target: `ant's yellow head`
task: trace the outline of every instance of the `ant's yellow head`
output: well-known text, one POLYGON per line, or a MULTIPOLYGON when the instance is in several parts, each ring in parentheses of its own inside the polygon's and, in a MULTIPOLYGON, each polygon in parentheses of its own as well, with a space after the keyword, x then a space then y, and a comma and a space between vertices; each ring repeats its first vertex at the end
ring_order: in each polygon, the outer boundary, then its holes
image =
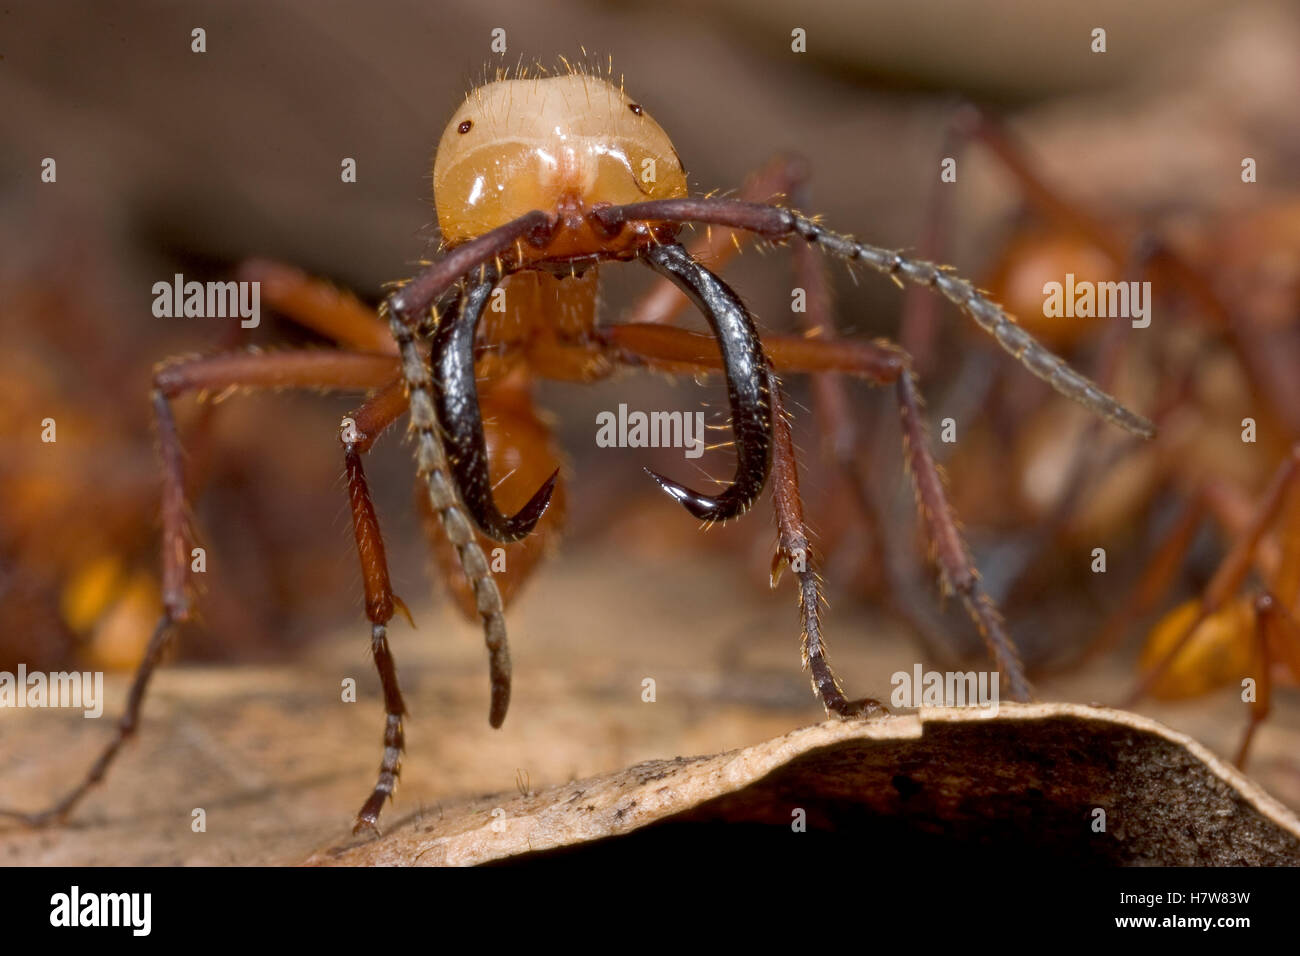
POLYGON ((613 205, 686 196, 685 171, 667 134, 638 103, 613 84, 592 75, 573 73, 548 77, 496 80, 473 91, 449 122, 439 143, 434 164, 434 190, 438 219, 446 244, 454 244, 477 236, 533 210, 558 211, 563 205, 584 209, 602 201, 613 205))

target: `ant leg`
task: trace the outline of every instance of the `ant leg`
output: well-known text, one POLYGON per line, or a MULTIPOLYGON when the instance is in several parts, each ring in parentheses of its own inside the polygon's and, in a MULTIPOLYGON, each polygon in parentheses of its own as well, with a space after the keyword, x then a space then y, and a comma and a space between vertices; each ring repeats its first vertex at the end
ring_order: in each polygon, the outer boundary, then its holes
POLYGON ((403 368, 410 371, 406 388, 425 397, 415 398, 411 426, 421 435, 418 451, 420 477, 429 485, 429 504, 442 524, 475 595, 476 612, 482 618, 490 659, 492 698, 489 721, 496 728, 503 722, 509 701, 510 664, 504 617, 504 602, 478 542, 474 540, 455 499, 447 496, 446 456, 426 414, 429 377, 414 339, 417 331, 427 328, 429 315, 447 300, 447 293, 461 276, 490 262, 548 224, 548 216, 536 212, 462 246, 431 265, 386 300, 377 316, 350 295, 293 268, 259 260, 249 261, 240 269, 243 278, 260 281, 270 303, 298 323, 343 344, 388 353, 403 353, 403 368))
POLYGON ((1266 591, 1259 594, 1254 601, 1256 654, 1255 663, 1257 667, 1256 698, 1251 704, 1249 721, 1240 743, 1233 763, 1244 772, 1249 749, 1257 729, 1267 718, 1271 711, 1272 683, 1271 673, 1272 665, 1271 645, 1279 639, 1295 640, 1296 632, 1293 624, 1286 620, 1289 616, 1284 608, 1279 608, 1273 594, 1266 591))
POLYGON ((0 816, 16 819, 28 826, 39 827, 61 822, 94 786, 102 780, 120 749, 135 732, 149 683, 174 635, 176 625, 190 619, 190 602, 183 585, 188 557, 181 449, 173 416, 166 398, 155 389, 153 399, 163 475, 162 516, 163 609, 132 682, 126 708, 119 720, 113 738, 102 751, 80 783, 49 807, 35 813, 0 809, 0 816))
POLYGON ((417 435, 417 477, 425 483, 430 509, 437 516, 475 595, 476 609, 482 621, 489 658, 491 694, 489 720, 491 726, 500 728, 508 711, 511 682, 511 667, 503 601, 484 553, 464 512, 449 476, 446 456, 438 432, 432 378, 411 326, 394 317, 391 326, 401 354, 404 383, 409 398, 411 427, 417 435))
POLYGON ((1300 444, 1296 444, 1277 469, 1248 527, 1223 559, 1205 590, 1196 615, 1161 659, 1143 675, 1122 706, 1131 707, 1145 696, 1187 645, 1199 627, 1229 599, 1239 588, 1252 562, 1255 551, 1264 533, 1273 523, 1300 476, 1300 444))
POLYGON ((399 371, 395 356, 318 349, 263 352, 236 352, 166 361, 155 367, 154 388, 169 401, 189 392, 206 393, 261 388, 329 389, 334 390, 367 390, 388 385, 399 371))
POLYGON ((1222 332, 1248 372, 1268 398, 1269 405, 1293 435, 1300 432, 1300 389, 1293 374, 1294 354, 1275 337, 1256 327, 1228 303, 1202 269, 1157 237, 1133 232, 1126 234, 1107 225, 1039 176, 1029 150, 1001 122, 973 105, 965 104, 956 112, 950 126, 950 139, 957 143, 979 142, 1012 177, 1031 205, 1042 217, 1060 227, 1083 237, 1117 263, 1130 260, 1130 249, 1139 248, 1152 277, 1163 285, 1165 281, 1185 291, 1222 332))
POLYGON ((1000 612, 983 587, 947 497, 942 470, 934 461, 921 411, 923 406, 911 372, 906 370, 897 378, 896 387, 904 436, 905 450, 916 490, 918 511, 934 549, 945 590, 957 592, 974 621, 991 655, 1008 682, 1012 700, 1027 701, 1032 697, 1016 648, 1008 635, 1000 612))
POLYGON ((778 550, 773 558, 771 582, 775 588, 780 576, 782 562, 788 565, 797 579, 802 630, 803 668, 811 670, 813 687, 827 712, 845 718, 884 712, 883 706, 873 699, 847 700, 828 660, 821 625, 821 607, 823 599, 799 491, 797 464, 789 419, 783 407, 783 398, 777 376, 769 370, 768 376, 773 415, 773 438, 772 492, 778 528, 778 550))
MULTIPOLYGON (((492 495, 515 510, 546 479, 562 466, 563 453, 549 427, 537 409, 532 394, 533 374, 546 374, 529 357, 528 369, 521 368, 489 384, 479 392, 480 417, 487 441, 489 473, 493 476, 492 495)), ((563 480, 557 482, 548 510, 531 534, 517 542, 501 545, 477 530, 475 535, 483 551, 493 557, 493 577, 506 609, 557 543, 564 523, 566 496, 563 480)), ((457 554, 444 535, 436 514, 431 513, 422 481, 416 486, 416 509, 437 570, 454 602, 469 621, 478 621, 477 600, 471 582, 466 579, 457 554)))
POLYGON ((595 210, 590 215, 612 233, 629 221, 704 222, 750 230, 774 242, 798 238, 817 245, 838 258, 862 264, 902 285, 903 281, 937 291, 964 312, 1025 367, 1059 392, 1114 424, 1141 437, 1154 437, 1153 423, 1131 411, 1034 339, 999 305, 981 293, 972 283, 953 274, 948 268, 859 242, 848 236, 832 232, 813 219, 789 209, 724 199, 687 198, 651 201, 595 210))
MULTIPOLYGON (((832 463, 833 474, 858 508, 844 519, 870 542, 870 559, 883 573, 888 586, 884 598, 911 627, 914 634, 932 660, 951 660, 952 651, 943 635, 943 628, 914 575, 912 565, 899 559, 906 549, 899 544, 897 524, 888 519, 891 510, 870 463, 888 460, 889 452, 885 445, 889 429, 885 405, 872 415, 867 429, 873 434, 868 451, 843 380, 843 372, 825 371, 811 374, 811 385, 826 458, 832 463)), ((797 284, 806 291, 806 311, 800 315, 806 336, 832 340, 837 336, 832 320, 831 289, 825 260, 809 245, 801 242, 792 249, 797 284)), ((930 303, 934 298, 921 294, 921 299, 930 303)))
MULTIPOLYGON (((863 526, 863 537, 871 543, 871 554, 876 566, 885 566, 885 556, 877 529, 880 512, 877 502, 865 500, 859 477, 846 473, 845 457, 856 447, 855 430, 845 392, 833 373, 814 376, 813 387, 819 412, 817 420, 823 432, 826 452, 838 467, 835 473, 859 507, 852 521, 863 526)), ((798 205, 802 204, 810 174, 806 160, 793 154, 774 157, 765 167, 748 178, 736 196, 747 201, 768 202, 784 198, 798 205)), ((799 285, 807 290, 808 308, 804 315, 811 334, 834 333, 829 320, 829 288, 822 260, 802 244, 794 250, 799 285)), ((661 281, 636 305, 625 320, 625 324, 671 324, 690 302, 672 282, 661 281)), ((738 231, 722 227, 694 240, 687 248, 692 257, 718 271, 741 250, 738 231)))
POLYGON ((392 797, 399 777, 401 756, 404 748, 403 717, 406 711, 400 689, 394 660, 388 645, 387 628, 395 609, 401 609, 410 622, 410 615, 401 601, 392 591, 382 534, 363 468, 362 455, 368 452, 376 438, 406 410, 407 404, 404 385, 400 376, 346 418, 341 433, 354 535, 363 575, 366 599, 366 614, 371 623, 371 646, 383 693, 386 717, 383 755, 376 784, 371 794, 357 815, 353 832, 377 829, 377 821, 385 802, 392 797))
POLYGON ((1252 703, 1250 721, 1241 742, 1235 762, 1244 772, 1248 750, 1255 732, 1268 716, 1271 704, 1273 659, 1280 659, 1296 680, 1300 681, 1300 628, 1292 614, 1300 588, 1300 496, 1293 496, 1281 517, 1282 552, 1273 590, 1259 595, 1255 601, 1257 665, 1259 669, 1257 684, 1257 699, 1252 703))
POLYGON ((191 603, 186 584, 191 535, 188 525, 182 448, 171 407, 171 400, 186 392, 258 387, 372 388, 390 383, 398 370, 392 357, 318 351, 316 352, 234 353, 163 363, 155 371, 151 398, 157 429, 163 481, 161 562, 163 611, 132 681, 126 708, 112 738, 78 786, 45 810, 29 813, 0 809, 0 816, 15 818, 32 827, 61 821, 104 776, 121 748, 136 731, 149 683, 174 637, 176 626, 190 619, 191 603))
MULTIPOLYGON (((858 375, 874 385, 895 385, 902 424, 904 449, 916 492, 918 512, 934 549, 944 588, 958 594, 979 629, 992 658, 1006 677, 1012 699, 1027 700, 1032 696, 1020 660, 996 607, 983 588, 946 495, 942 471, 933 459, 921 413, 921 401, 902 350, 886 343, 837 340, 810 340, 797 336, 770 336, 763 343, 773 367, 780 372, 809 373, 840 371, 858 375)), ((695 363, 696 370, 717 370, 722 361, 710 337, 671 327, 653 326, 611 326, 604 330, 605 339, 621 362, 678 372, 695 363)))
POLYGON ((474 591, 489 654, 491 682, 490 725, 497 728, 503 723, 509 706, 511 669, 503 600, 483 551, 462 508, 449 473, 448 459, 439 435, 431 372, 417 341, 417 334, 428 327, 438 301, 461 279, 486 268, 525 242, 544 243, 556 226, 555 217, 537 210, 454 248, 388 296, 379 309, 398 348, 403 378, 409 398, 411 428, 416 432, 417 475, 426 485, 430 509, 438 518, 474 591))
POLYGON ((253 259, 242 262, 237 271, 239 281, 258 282, 262 301, 285 315, 298 325, 317 333, 350 350, 394 354, 396 350, 386 324, 381 321, 373 309, 366 306, 349 292, 291 266, 267 260, 253 259))

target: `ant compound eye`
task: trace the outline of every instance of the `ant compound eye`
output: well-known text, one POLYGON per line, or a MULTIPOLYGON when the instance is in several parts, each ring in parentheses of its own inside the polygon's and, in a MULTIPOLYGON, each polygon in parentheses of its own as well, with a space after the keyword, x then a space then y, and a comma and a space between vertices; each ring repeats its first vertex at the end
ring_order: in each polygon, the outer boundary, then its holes
POLYGON ((635 115, 639 116, 643 115, 643 109, 641 105, 634 103, 630 103, 632 104, 628 104, 629 108, 635 115))
POLYGON ((466 134, 472 129, 472 121, 467 119, 459 124, 458 131, 461 134, 466 134))

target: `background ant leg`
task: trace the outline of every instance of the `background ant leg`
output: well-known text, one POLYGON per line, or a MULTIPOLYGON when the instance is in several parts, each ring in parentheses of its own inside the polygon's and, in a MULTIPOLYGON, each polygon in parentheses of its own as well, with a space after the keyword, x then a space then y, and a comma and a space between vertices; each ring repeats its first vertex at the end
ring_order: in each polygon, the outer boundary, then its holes
POLYGON ((1235 761, 1238 767, 1244 771, 1249 748, 1256 730, 1270 715, 1272 694, 1272 673, 1275 660, 1283 662, 1294 678, 1300 682, 1300 628, 1292 614, 1300 594, 1300 495, 1293 495, 1279 518, 1282 549, 1273 589, 1257 595, 1254 605, 1256 620, 1256 666, 1258 671, 1256 700, 1251 703, 1250 721, 1244 733, 1235 761))
POLYGON ((772 584, 774 588, 779 580, 782 561, 790 567, 797 580, 802 631, 801 640, 803 667, 811 671, 813 688, 827 712, 845 718, 871 715, 885 709, 873 699, 847 700, 828 660, 821 624, 822 593, 799 490, 797 464, 789 418, 784 408, 780 385, 775 373, 769 371, 768 376, 773 415, 773 441, 772 492, 778 529, 778 550, 772 560, 772 584))
POLYGON ((358 814, 352 831, 376 830, 378 817, 386 801, 392 798, 400 772, 400 763, 405 744, 402 720, 406 711, 387 637, 387 627, 397 607, 410 619, 409 612, 392 590, 382 534, 363 468, 362 455, 370 450, 377 436, 405 412, 407 405, 404 383, 399 377, 349 415, 341 433, 354 535, 364 581, 367 617, 371 623, 371 647, 383 693, 385 708, 384 750, 375 787, 358 814))
MULTIPOLYGON (((876 385, 895 385, 900 412, 906 459, 913 478, 919 514, 935 553, 945 587, 957 593, 978 627, 991 655, 1005 676, 1012 699, 1027 700, 1031 696, 1023 668, 995 605, 984 591, 947 498, 942 473, 931 454, 916 387, 907 368, 906 354, 896 347, 883 343, 835 340, 810 340, 797 336, 770 336, 763 341, 765 350, 774 369, 787 373, 851 372, 876 385)), ((722 364, 715 345, 708 352, 709 337, 678 328, 653 326, 609 326, 603 334, 622 362, 678 372, 695 359, 698 370, 717 370, 722 364)))
POLYGON ((396 348, 386 324, 380 320, 376 312, 359 301, 353 294, 291 266, 268 260, 254 259, 242 262, 237 271, 239 280, 259 282, 261 301, 287 316, 296 324, 326 337, 345 348, 357 351, 396 354, 396 348))
MULTIPOLYGON (((856 448, 856 431, 845 392, 833 373, 813 376, 813 389, 819 413, 817 419, 823 433, 826 455, 836 467, 832 473, 835 480, 843 484, 848 493, 844 496, 856 501, 858 508, 852 519, 862 539, 868 542, 874 566, 884 566, 886 557, 876 525, 880 510, 862 496, 860 479, 844 473, 842 458, 856 448)), ((746 179, 736 198, 757 202, 769 202, 783 199, 797 206, 803 205, 810 173, 806 159, 796 155, 778 155, 746 179)), ((794 251, 798 284, 807 291, 808 307, 804 315, 806 328, 818 330, 813 334, 834 334, 829 318, 829 288, 822 259, 800 244, 794 251)), ((688 305, 690 300, 673 284, 663 279, 628 314, 624 324, 671 324, 688 305)), ((710 230, 686 246, 691 256, 717 272, 740 251, 740 232, 725 227, 710 230)))
POLYGON ((101 752, 80 783, 50 806, 40 811, 30 812, 0 809, 0 816, 16 819, 29 826, 38 827, 62 821, 77 805, 93 786, 102 780, 120 749, 135 732, 149 683, 173 637, 177 625, 189 619, 190 603, 184 584, 189 555, 187 547, 186 515, 181 447, 169 403, 161 391, 154 389, 152 400, 156 422, 163 479, 162 510, 163 529, 161 553, 164 609, 156 625, 133 679, 126 708, 119 720, 112 739, 101 752))
POLYGON ((273 353, 234 353, 164 363, 155 370, 152 403, 156 421, 163 482, 161 507, 163 528, 161 544, 163 611, 133 679, 126 707, 112 738, 79 785, 47 809, 32 813, 0 809, 0 815, 16 818, 32 827, 59 821, 74 808, 94 784, 102 780, 123 745, 135 732, 150 681, 173 639, 177 625, 190 619, 191 605, 187 582, 192 535, 188 523, 182 448, 170 402, 185 392, 250 387, 342 388, 366 389, 388 384, 398 372, 392 357, 318 351, 273 353))
POLYGON ((1237 591, 1249 568, 1255 551, 1264 533, 1273 523, 1300 476, 1300 445, 1296 445, 1277 469, 1249 526, 1225 556, 1202 595, 1196 615, 1161 659, 1143 675, 1122 706, 1131 707, 1144 696, 1161 677, 1187 645, 1199 627, 1237 591))
POLYGON ((548 226, 551 217, 537 211, 460 246, 424 269, 385 300, 377 317, 352 297, 289 267, 258 260, 244 264, 240 275, 263 282, 268 301, 300 324, 341 342, 400 355, 417 441, 417 472, 427 486, 430 509, 437 515, 474 593, 477 613, 482 620, 490 664, 491 702, 488 721, 499 728, 508 710, 511 671, 503 600, 482 550, 448 480, 445 456, 436 432, 429 372, 415 338, 428 324, 433 307, 461 277, 496 259, 548 226))
POLYGON ((1267 719, 1271 711, 1272 683, 1271 673, 1273 664, 1271 649, 1274 642, 1283 639, 1284 628, 1289 632, 1285 635, 1293 640, 1297 637, 1294 627, 1283 623, 1288 614, 1285 608, 1279 608, 1273 594, 1266 591, 1257 595, 1254 602, 1255 628, 1255 662, 1257 671, 1256 698, 1250 705, 1249 721, 1241 739, 1234 761, 1235 765, 1244 772, 1250 746, 1257 728, 1267 719))

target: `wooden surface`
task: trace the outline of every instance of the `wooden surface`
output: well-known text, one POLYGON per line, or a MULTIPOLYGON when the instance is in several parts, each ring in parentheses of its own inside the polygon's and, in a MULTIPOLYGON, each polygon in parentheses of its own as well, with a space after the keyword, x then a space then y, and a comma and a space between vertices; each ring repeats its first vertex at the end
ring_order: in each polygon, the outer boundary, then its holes
MULTIPOLYGON (((677 566, 625 556, 609 545, 565 557, 545 570, 511 615, 516 694, 503 730, 487 726, 487 667, 477 631, 441 607, 415 605, 418 630, 394 627, 394 646, 411 717, 401 786, 383 821, 393 834, 430 818, 472 812, 594 775, 614 773, 641 762, 749 748, 824 719, 799 668, 794 600, 788 582, 773 595, 742 575, 743 568, 709 557, 677 566), (656 702, 641 701, 644 678, 656 680, 656 702)), ((159 674, 141 732, 101 787, 63 828, 32 832, 0 823, 0 864, 293 864, 350 844, 351 819, 372 786, 381 748, 382 715, 360 614, 352 627, 321 642, 292 667, 178 667, 159 674), (357 678, 359 702, 341 702, 341 682, 357 678), (191 832, 191 811, 205 809, 207 832, 191 832)), ((0 803, 31 807, 75 780, 102 745, 125 694, 125 677, 109 677, 106 720, 90 721, 70 712, 20 710, 0 711, 0 803)), ((920 660, 916 646, 869 612, 836 606, 829 619, 833 659, 852 694, 889 697, 889 675, 920 660)), ((1293 691, 1280 694, 1277 719, 1259 734, 1253 771, 1261 786, 1293 809, 1300 807, 1300 716, 1293 691)), ((1183 704, 1143 709, 1222 754, 1231 752, 1245 719, 1244 706, 1230 692, 1183 704)), ((1036 686, 1044 699, 1114 702, 1130 684, 1119 662, 1036 686)))

